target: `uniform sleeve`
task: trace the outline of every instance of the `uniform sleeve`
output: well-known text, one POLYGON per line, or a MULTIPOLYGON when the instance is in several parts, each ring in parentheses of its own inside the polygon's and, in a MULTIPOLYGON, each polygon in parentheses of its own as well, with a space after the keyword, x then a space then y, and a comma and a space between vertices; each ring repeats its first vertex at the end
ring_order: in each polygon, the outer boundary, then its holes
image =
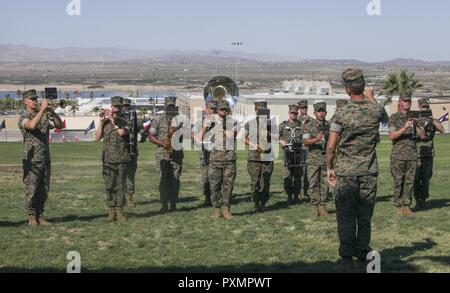
POLYGON ((388 125, 388 129, 389 133, 393 132, 397 130, 396 124, 396 120, 394 115, 391 115, 390 119, 389 117, 388 125))
POLYGON ((284 126, 284 122, 280 124, 279 129, 279 138, 282 139, 283 139, 283 132, 284 126))
POLYGON ((342 119, 342 115, 340 111, 336 111, 331 120, 330 128, 330 132, 335 132, 340 134, 342 131, 342 126, 343 124, 342 119))
POLYGON ((30 121, 30 119, 26 117, 23 117, 19 119, 18 124, 19 128, 21 129, 25 129, 25 125, 30 121))
POLYGON ((155 119, 151 124, 151 126, 149 132, 152 135, 157 136, 158 134, 159 124, 160 124, 159 120, 155 119))
POLYGON ((302 139, 309 139, 311 137, 308 125, 308 123, 304 123, 301 127, 301 132, 303 135, 302 139))

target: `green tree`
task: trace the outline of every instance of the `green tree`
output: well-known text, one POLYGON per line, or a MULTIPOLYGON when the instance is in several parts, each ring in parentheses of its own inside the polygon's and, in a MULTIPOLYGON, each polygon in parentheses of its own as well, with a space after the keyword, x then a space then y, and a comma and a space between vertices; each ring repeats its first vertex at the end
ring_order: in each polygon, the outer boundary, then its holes
POLYGON ((386 96, 386 104, 391 102, 393 95, 404 96, 402 95, 408 96, 412 96, 415 91, 423 86, 417 78, 416 80, 414 72, 409 74, 407 70, 402 70, 399 72, 389 74, 388 79, 384 83, 383 87, 382 94, 386 96))
POLYGON ((98 106, 95 106, 91 109, 91 113, 92 111, 96 116, 101 110, 102 109, 98 106))

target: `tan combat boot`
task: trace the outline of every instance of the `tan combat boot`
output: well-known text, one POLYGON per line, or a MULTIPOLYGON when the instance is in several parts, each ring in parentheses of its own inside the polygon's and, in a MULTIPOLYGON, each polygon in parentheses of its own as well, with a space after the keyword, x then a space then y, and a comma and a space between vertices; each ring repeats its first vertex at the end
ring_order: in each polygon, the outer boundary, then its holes
POLYGON ((118 221, 126 221, 127 219, 127 218, 123 211, 123 208, 119 207, 118 206, 115 210, 116 212, 116 216, 118 221))
POLYGON ((396 214, 401 215, 403 215, 402 207, 397 207, 395 208, 396 214))
POLYGON ((224 218, 227 220, 234 218, 233 217, 231 213, 230 208, 229 206, 225 206, 224 211, 224 218))
POLYGON ((115 219, 116 214, 115 209, 116 208, 112 208, 110 207, 108 211, 108 215, 107 220, 110 222, 114 221, 115 219))
POLYGON ((27 216, 28 221, 28 225, 31 226, 35 226, 39 225, 39 224, 36 219, 35 215, 31 214, 27 216))
POLYGON ((319 216, 319 212, 318 207, 317 205, 313 205, 312 208, 311 213, 312 217, 317 217, 319 216))
POLYGON ((47 226, 51 224, 49 222, 45 220, 43 213, 41 213, 38 218, 39 225, 43 225, 47 226))
POLYGON ((215 219, 219 220, 222 216, 221 208, 215 208, 215 212, 214 217, 215 219))
POLYGON ((325 205, 320 205, 318 208, 318 215, 321 216, 328 216, 329 214, 326 209, 325 205))
POLYGON ((127 196, 127 205, 129 208, 133 208, 137 206, 136 205, 133 200, 133 196, 132 195, 128 195, 130 196, 127 196))
POLYGON ((403 206, 402 209, 403 216, 410 217, 414 217, 415 215, 408 206, 403 206))

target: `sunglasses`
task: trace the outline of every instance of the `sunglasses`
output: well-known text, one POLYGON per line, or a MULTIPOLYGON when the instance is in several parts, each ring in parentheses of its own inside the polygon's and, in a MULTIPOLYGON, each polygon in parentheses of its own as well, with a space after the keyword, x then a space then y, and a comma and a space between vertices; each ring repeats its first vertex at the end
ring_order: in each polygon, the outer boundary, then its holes
POLYGON ((300 113, 296 112, 290 112, 290 114, 294 115, 298 115, 300 113))

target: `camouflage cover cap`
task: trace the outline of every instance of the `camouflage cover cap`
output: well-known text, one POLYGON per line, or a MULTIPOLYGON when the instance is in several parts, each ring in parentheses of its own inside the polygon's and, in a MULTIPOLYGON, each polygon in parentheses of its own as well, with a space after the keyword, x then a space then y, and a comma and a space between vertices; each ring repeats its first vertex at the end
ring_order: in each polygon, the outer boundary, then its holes
POLYGON ((26 91, 21 95, 23 95, 23 99, 28 98, 37 98, 36 91, 35 89, 31 89, 27 91, 26 91))
POLYGON ((340 99, 336 101, 336 107, 339 108, 343 106, 348 103, 348 101, 343 99, 340 99))
POLYGON ((255 110, 262 109, 267 109, 267 102, 264 100, 259 100, 255 102, 255 110))
POLYGON ((223 100, 219 101, 218 105, 218 109, 225 109, 230 110, 229 102, 226 100, 223 100))
POLYGON ((326 106, 327 106, 325 102, 321 101, 319 101, 315 103, 314 106, 314 111, 319 111, 320 109, 324 109, 326 112, 326 106))
POLYGON ((124 106, 128 106, 131 105, 131 100, 127 98, 124 98, 123 100, 123 104, 124 106))
POLYGON ((289 112, 298 112, 298 105, 289 105, 289 112))
POLYGON ((400 100, 405 101, 411 101, 412 99, 412 97, 408 95, 403 95, 399 97, 400 100))
POLYGON ((360 69, 355 68, 351 68, 346 70, 345 70, 342 75, 343 80, 346 82, 348 82, 360 80, 364 80, 363 71, 360 69))
POLYGON ((308 101, 306 100, 302 100, 297 103, 297 104, 299 108, 306 107, 308 107, 308 101))
POLYGON ((428 98, 422 98, 418 100, 418 103, 420 106, 425 105, 430 105, 430 100, 429 102, 428 98))
POLYGON ((111 98, 111 105, 114 106, 122 106, 123 104, 123 98, 119 96, 115 96, 111 98))
POLYGON ((217 109, 217 103, 214 101, 207 101, 206 103, 206 107, 210 109, 217 109))
POLYGON ((176 105, 176 100, 177 98, 173 96, 168 96, 170 97, 165 97, 164 104, 165 102, 165 107, 167 107, 169 105, 176 105))

